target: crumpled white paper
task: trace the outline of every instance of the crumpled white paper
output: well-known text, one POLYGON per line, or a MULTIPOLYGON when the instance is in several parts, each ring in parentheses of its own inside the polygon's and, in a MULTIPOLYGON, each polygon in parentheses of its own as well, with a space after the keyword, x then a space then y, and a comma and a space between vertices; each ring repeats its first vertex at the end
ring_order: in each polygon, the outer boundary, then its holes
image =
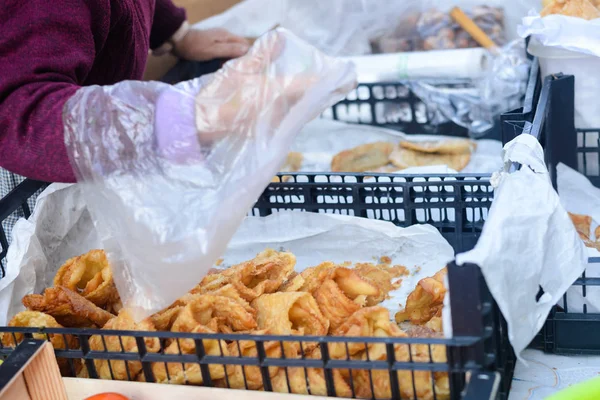
POLYGON ((526 134, 519 136, 505 146, 504 156, 505 168, 497 177, 494 199, 480 238, 474 250, 456 256, 459 265, 469 262, 479 264, 487 284, 507 322, 509 338, 517 356, 526 348, 544 324, 549 312, 585 268, 587 261, 587 253, 556 193, 552 187, 547 170, 544 164, 542 148, 534 137, 526 134), (514 161, 523 164, 521 169, 512 173, 508 172, 514 161), (540 299, 536 300, 540 285, 545 290, 540 299))
MULTIPOLYGON (((561 202, 567 211, 578 214, 588 215, 592 217, 591 234, 590 240, 599 239, 594 236, 594 232, 600 221, 600 189, 596 187, 582 174, 561 163, 557 167, 557 186, 561 202)), ((594 286, 586 285, 584 294, 582 285, 569 287, 566 295, 568 312, 584 313, 584 304, 588 313, 600 313, 600 286, 594 286)), ((595 259, 590 259, 585 272, 587 278, 600 278, 600 263, 595 259)), ((586 247, 588 258, 594 258, 600 257, 598 250, 586 247)), ((564 303, 561 298, 560 305, 564 307, 564 303)))
MULTIPOLYGON (((454 250, 435 228, 429 225, 416 225, 406 228, 400 228, 389 222, 329 214, 283 211, 267 217, 247 217, 232 239, 224 256, 221 268, 250 259, 266 248, 283 249, 293 252, 297 258, 296 270, 300 271, 325 261, 342 262, 375 262, 382 256, 389 256, 393 263, 403 265, 409 269, 412 275, 403 278, 403 285, 382 305, 389 308, 391 318, 405 304, 406 298, 420 279, 433 275, 454 258, 454 250)), ((53 184, 40 195, 35 209, 29 220, 20 219, 13 231, 13 243, 9 249, 6 277, 0 280, 0 326, 6 325, 9 318, 23 309, 21 299, 24 295, 35 292, 39 293, 51 285, 57 269, 68 259, 102 246, 86 207, 81 191, 81 187, 77 185, 53 184)), ((449 312, 445 310, 444 315, 446 333, 451 332, 449 312)))
MULTIPOLYGON (((299 134, 292 146, 291 151, 299 152, 303 154, 302 172, 317 172, 330 171, 332 158, 339 152, 364 144, 380 141, 390 141, 396 143, 403 140, 420 141, 440 140, 450 138, 442 135, 409 135, 394 130, 366 125, 355 124, 331 120, 324 118, 319 118, 308 123, 299 134)), ((487 139, 476 140, 477 148, 472 154, 469 164, 460 172, 484 174, 498 171, 502 165, 501 151, 502 145, 500 141, 487 139)), ((398 172, 398 174, 458 173, 446 166, 435 166, 433 167, 415 167, 398 172)))
POLYGON ((531 36, 538 40, 544 46, 556 47, 572 51, 600 57, 600 19, 591 20, 561 15, 549 15, 542 18, 538 12, 531 10, 529 15, 523 18, 521 24, 517 29, 518 34, 523 38, 531 36))

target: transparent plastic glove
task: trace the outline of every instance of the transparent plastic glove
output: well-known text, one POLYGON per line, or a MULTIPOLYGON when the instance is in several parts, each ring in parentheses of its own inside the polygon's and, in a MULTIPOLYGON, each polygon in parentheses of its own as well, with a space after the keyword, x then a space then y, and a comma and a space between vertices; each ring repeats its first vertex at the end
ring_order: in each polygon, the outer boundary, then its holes
POLYGON ((245 56, 228 62, 216 73, 174 86, 156 82, 124 82, 111 86, 82 88, 65 105, 64 113, 66 145, 79 182, 83 185, 87 205, 113 268, 114 278, 125 307, 139 319, 166 307, 198 283, 221 255, 239 225, 282 164, 296 135, 304 125, 347 94, 357 84, 353 65, 326 56, 285 30, 279 29, 262 36, 245 56))

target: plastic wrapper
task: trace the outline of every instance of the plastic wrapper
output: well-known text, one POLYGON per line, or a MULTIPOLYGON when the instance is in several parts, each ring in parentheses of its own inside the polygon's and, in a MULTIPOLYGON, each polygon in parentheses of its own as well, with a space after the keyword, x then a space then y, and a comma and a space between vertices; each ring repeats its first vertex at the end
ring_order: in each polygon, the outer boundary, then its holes
MULTIPOLYGON (((407 6, 412 10, 403 18, 398 20, 398 24, 396 28, 371 41, 375 52, 388 53, 414 51, 474 48, 480 45, 450 17, 446 8, 434 8, 426 2, 420 2, 412 5, 408 1, 407 6)), ((463 10, 496 44, 502 45, 506 44, 504 21, 504 9, 500 7, 494 7, 486 5, 477 5, 463 10)))
POLYGON ((83 191, 88 208, 114 271, 114 278, 125 306, 139 319, 168 306, 175 300, 198 283, 222 253, 246 214, 283 163, 295 136, 306 123, 346 95, 357 84, 352 65, 326 56, 285 30, 277 29, 260 38, 246 56, 230 61, 217 73, 172 87, 158 82, 124 82, 111 86, 82 88, 67 103, 64 110, 65 140, 78 180, 84 187, 83 191), (161 141, 158 128, 165 125, 157 116, 165 111, 157 105, 171 106, 174 111, 169 139, 167 147, 159 147, 161 141), (199 133, 197 137, 190 138, 182 121, 194 114, 193 124, 199 133), (166 92, 173 100, 166 104, 160 102, 166 92))

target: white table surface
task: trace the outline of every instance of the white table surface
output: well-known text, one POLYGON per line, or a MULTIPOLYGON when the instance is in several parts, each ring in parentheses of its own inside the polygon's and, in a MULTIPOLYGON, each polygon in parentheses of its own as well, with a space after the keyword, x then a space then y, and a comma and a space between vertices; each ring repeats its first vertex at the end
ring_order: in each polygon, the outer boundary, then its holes
POLYGON ((542 399, 571 385, 585 381, 600 375, 600 356, 565 356, 545 354, 541 351, 528 349, 524 351, 522 356, 528 365, 526 367, 522 362, 517 362, 515 373, 512 383, 509 400, 533 400, 542 399))

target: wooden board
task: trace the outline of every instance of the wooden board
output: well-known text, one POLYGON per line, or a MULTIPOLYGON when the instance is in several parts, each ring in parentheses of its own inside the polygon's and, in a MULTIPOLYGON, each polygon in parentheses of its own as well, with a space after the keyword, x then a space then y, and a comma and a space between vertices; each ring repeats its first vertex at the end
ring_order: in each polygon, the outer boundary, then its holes
POLYGON ((254 391, 198 387, 134 382, 97 380, 77 378, 63 378, 69 400, 81 400, 93 395, 105 392, 115 392, 128 397, 132 400, 163 400, 167 399, 188 400, 206 399, 215 400, 256 400, 331 400, 331 398, 317 396, 295 395, 254 391))

